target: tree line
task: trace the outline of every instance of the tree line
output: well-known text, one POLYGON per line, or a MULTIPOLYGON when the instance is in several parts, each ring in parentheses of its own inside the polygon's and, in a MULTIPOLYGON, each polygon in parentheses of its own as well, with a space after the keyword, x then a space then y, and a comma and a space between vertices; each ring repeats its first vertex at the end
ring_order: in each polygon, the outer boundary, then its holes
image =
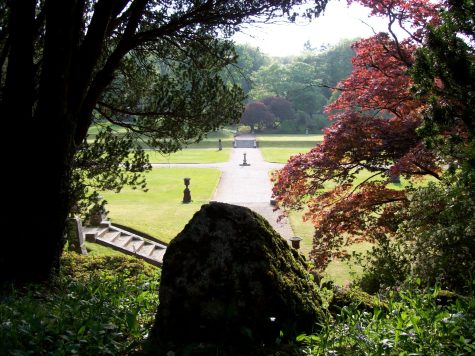
MULTIPOLYGON (((318 132, 329 124, 327 115, 323 108, 337 98, 338 94, 333 89, 339 81, 347 77, 351 72, 351 62, 354 52, 350 45, 356 40, 344 40, 333 46, 322 46, 316 50, 308 42, 300 55, 287 57, 270 57, 260 52, 258 48, 253 48, 246 45, 237 45, 236 49, 238 54, 237 69, 241 76, 240 85, 247 95, 246 106, 240 122, 250 126, 252 130, 270 129, 274 132, 289 133, 318 132)), ((238 74, 235 69, 233 78, 238 74)))

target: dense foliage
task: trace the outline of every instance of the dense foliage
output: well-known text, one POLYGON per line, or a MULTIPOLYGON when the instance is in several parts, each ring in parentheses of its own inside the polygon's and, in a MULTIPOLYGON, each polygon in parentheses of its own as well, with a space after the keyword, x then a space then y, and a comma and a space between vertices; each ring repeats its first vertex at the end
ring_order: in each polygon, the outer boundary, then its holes
MULTIPOLYGON (((64 354, 101 354, 124 355, 141 350, 156 311, 158 299, 159 270, 127 257, 80 257, 67 253, 63 258, 63 268, 60 277, 50 284, 33 286, 28 289, 4 290, 0 295, 0 354, 17 354, 34 353, 39 355, 64 354)), ((419 290, 417 286, 401 291, 391 291, 372 297, 355 290, 322 288, 326 319, 317 327, 318 333, 298 336, 296 340, 283 343, 278 341, 268 349, 268 354, 297 354, 310 355, 333 354, 406 354, 415 352, 441 354, 472 354, 475 350, 473 335, 475 331, 475 301, 473 297, 462 297, 436 288, 428 290, 419 290)), ((467 294, 473 295, 473 290, 467 290, 467 294)))
POLYGON ((301 350, 304 355, 369 355, 450 354, 473 354, 475 350, 475 342, 473 338, 475 331, 475 301, 474 296, 466 298, 448 294, 437 287, 431 290, 421 290, 410 288, 400 292, 391 292, 379 296, 382 305, 375 304, 374 309, 361 309, 356 302, 350 303, 342 307, 334 318, 329 317, 328 322, 322 325, 323 330, 319 334, 309 335, 301 335, 296 340, 305 345, 301 350))
POLYGON ((0 296, 0 355, 24 354, 48 355, 75 354, 124 354, 139 350, 153 320, 158 303, 159 270, 145 265, 136 259, 127 257, 89 257, 66 254, 63 258, 63 267, 59 276, 49 284, 32 286, 26 289, 3 290, 0 296))
POLYGON ((28 223, 0 254, 0 280, 44 280, 58 264, 63 245, 66 218, 77 201, 94 190, 87 190, 88 183, 118 190, 123 183, 143 188, 141 173, 149 167, 141 153, 129 156, 123 153, 133 148, 131 138, 140 138, 162 151, 170 152, 189 142, 197 141, 206 133, 238 119, 242 110, 242 91, 222 77, 223 68, 235 61, 235 52, 231 43, 225 39, 234 33, 243 23, 282 16, 293 19, 300 15, 312 18, 323 11, 326 1, 315 1, 298 15, 293 6, 305 4, 306 0, 254 1, 97 0, 61 1, 49 0, 39 1, 31 0, 26 2, 1 2, 0 14, 0 115, 7 126, 6 131, 22 133, 41 158, 25 166, 15 154, 9 155, 7 165, 20 177, 27 179, 31 171, 48 173, 36 175, 34 188, 25 183, 9 203, 17 208, 8 209, 7 220, 22 226, 22 214, 12 213, 21 209, 25 201, 29 201, 32 214, 28 223), (92 123, 100 119, 125 128, 124 140, 117 141, 105 132, 94 145, 87 141, 87 133, 92 123), (35 269, 23 266, 16 251, 26 256, 35 269), (112 168, 118 176, 111 181, 103 172, 112 168), (118 154, 110 165, 106 163, 108 154, 118 154), (43 205, 47 200, 50 208, 46 211, 43 205), (87 170, 79 175, 76 169, 87 170))
POLYGON ((353 44, 356 54, 351 75, 336 86, 342 94, 326 108, 334 122, 325 132, 324 142, 306 154, 293 157, 284 169, 277 173, 274 192, 282 205, 292 209, 307 207, 306 218, 314 223, 316 230, 311 256, 317 268, 322 269, 335 257, 343 255, 345 245, 365 240, 375 243, 362 283, 371 290, 386 285, 400 284, 410 274, 421 277, 428 286, 439 280, 444 287, 462 289, 473 277, 463 271, 472 270, 475 251, 472 223, 465 222, 474 220, 473 203, 473 129, 474 121, 473 102, 474 84, 473 16, 473 2, 439 4, 423 1, 361 1, 373 9, 373 14, 387 17, 389 21, 388 33, 381 33, 353 44), (392 26, 396 23, 411 30, 409 37, 400 41, 394 34, 392 26), (440 182, 418 189, 424 176, 440 182))
POLYGON ((294 133, 299 132, 304 133, 306 129, 315 132, 328 125, 327 115, 324 111, 324 106, 336 99, 337 95, 333 94, 331 89, 342 79, 349 75, 351 71, 351 59, 354 54, 350 41, 345 40, 336 45, 315 49, 308 46, 302 51, 301 55, 294 57, 270 58, 249 75, 252 79, 249 97, 256 101, 263 101, 267 98, 278 97, 288 100, 292 105, 295 115, 289 119, 280 121, 277 132, 286 133, 294 133))

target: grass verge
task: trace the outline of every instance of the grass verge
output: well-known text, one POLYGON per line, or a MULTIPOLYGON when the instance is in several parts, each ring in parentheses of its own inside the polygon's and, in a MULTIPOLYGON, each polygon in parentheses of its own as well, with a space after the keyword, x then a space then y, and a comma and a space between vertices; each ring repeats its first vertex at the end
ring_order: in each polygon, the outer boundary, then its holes
POLYGON ((171 154, 165 155, 157 151, 149 150, 147 152, 149 159, 150 163, 216 163, 225 162, 229 161, 231 150, 230 148, 225 148, 220 151, 218 149, 208 148, 206 149, 185 149, 171 154))
POLYGON ((317 144, 323 141, 323 135, 292 135, 277 134, 273 135, 258 135, 257 138, 261 152, 265 160, 269 162, 282 163, 286 163, 291 156, 299 153, 303 153, 307 152, 317 144))
POLYGON ((107 207, 111 221, 119 223, 147 233, 167 243, 177 235, 191 218, 195 212, 199 210, 202 204, 208 203, 211 199, 219 180, 220 170, 201 168, 155 168, 147 175, 147 179, 149 191, 145 193, 127 188, 118 194, 108 192, 102 194, 108 202, 107 207), (190 189, 193 203, 182 204, 184 186, 183 177, 191 178, 190 189))

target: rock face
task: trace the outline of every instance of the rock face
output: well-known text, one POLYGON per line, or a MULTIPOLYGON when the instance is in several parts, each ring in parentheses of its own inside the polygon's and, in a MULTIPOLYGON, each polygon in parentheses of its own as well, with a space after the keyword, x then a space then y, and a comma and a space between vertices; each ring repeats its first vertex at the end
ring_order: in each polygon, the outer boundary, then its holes
POLYGON ((158 354, 172 350, 180 353, 195 348, 217 347, 221 350, 233 350, 233 354, 248 354, 250 349, 257 355, 257 348, 273 344, 282 330, 284 338, 293 338, 298 332, 311 332, 321 315, 319 299, 316 287, 308 275, 304 258, 291 248, 287 243, 263 218, 247 208, 221 203, 211 203, 202 206, 185 228, 170 244, 164 258, 159 296, 160 302, 155 323, 150 338, 150 346, 158 354))

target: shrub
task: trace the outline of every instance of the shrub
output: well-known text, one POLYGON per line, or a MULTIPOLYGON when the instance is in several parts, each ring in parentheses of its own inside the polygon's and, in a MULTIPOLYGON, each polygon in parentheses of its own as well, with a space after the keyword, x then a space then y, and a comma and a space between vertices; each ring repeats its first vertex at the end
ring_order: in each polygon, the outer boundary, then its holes
POLYGON ((60 354, 80 354, 84 355, 105 354, 125 354, 140 348, 140 343, 146 335, 154 317, 158 303, 158 289, 159 277, 157 269, 152 269, 127 257, 102 258, 80 257, 68 253, 63 260, 65 266, 58 277, 48 285, 36 285, 23 289, 4 290, 0 296, 0 354, 36 354, 41 355, 60 354))
POLYGON ((406 253, 410 258, 413 275, 419 278, 429 286, 439 280, 444 288, 460 291, 474 278, 475 262, 475 181, 469 177, 460 177, 454 176, 450 181, 439 184, 431 183, 427 187, 418 189, 412 197, 408 213, 411 218, 400 227, 398 232, 399 238, 406 242, 408 247, 406 253))
POLYGON ((359 303, 351 303, 344 306, 334 320, 330 319, 323 325, 320 333, 312 335, 299 335, 296 340, 303 345, 302 350, 305 354, 321 355, 325 354, 340 355, 352 354, 357 355, 398 355, 421 354, 441 355, 470 354, 475 353, 475 303, 475 297, 459 298, 454 302, 447 305, 440 305, 440 291, 438 287, 426 292, 408 289, 398 293, 392 291, 383 299, 385 307, 375 305, 373 310, 359 308, 359 303))
POLYGON ((401 241, 389 239, 386 235, 381 234, 377 244, 367 253, 364 260, 360 259, 359 263, 363 265, 364 269, 363 275, 354 282, 363 290, 368 293, 373 294, 384 288, 399 285, 405 281, 409 275, 410 269, 409 261, 406 256, 405 250, 401 241))

